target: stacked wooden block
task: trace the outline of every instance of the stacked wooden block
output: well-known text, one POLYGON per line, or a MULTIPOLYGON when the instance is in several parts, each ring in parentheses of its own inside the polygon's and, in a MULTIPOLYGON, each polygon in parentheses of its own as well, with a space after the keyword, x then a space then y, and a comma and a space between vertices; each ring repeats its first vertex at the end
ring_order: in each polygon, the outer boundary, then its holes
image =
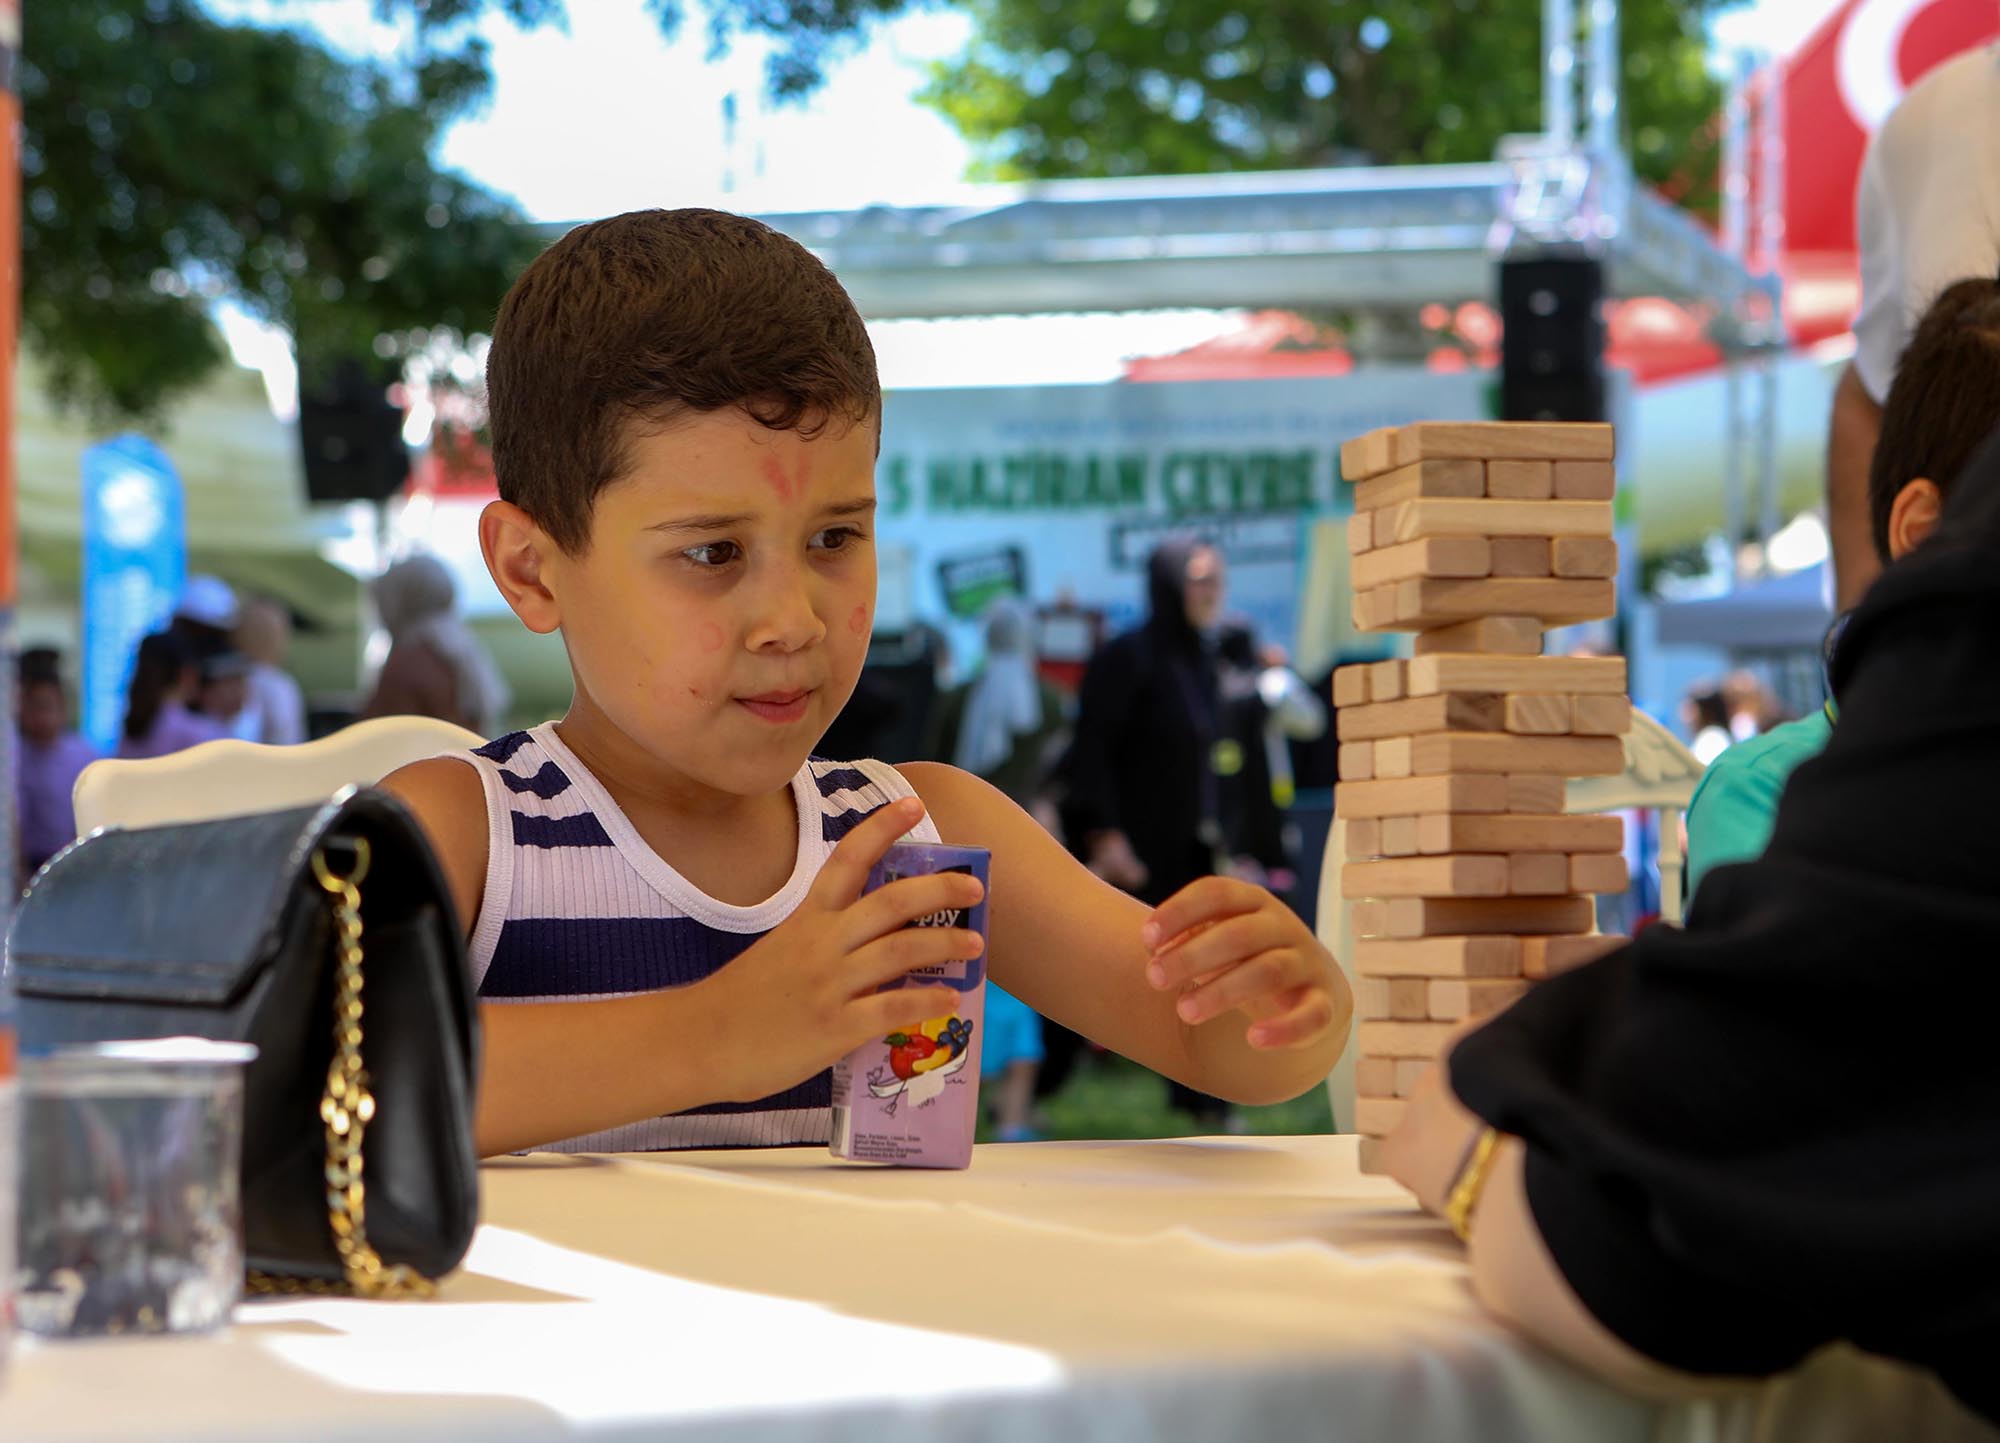
POLYGON ((1341 764, 1335 811, 1348 825, 1342 896, 1351 899, 1358 1011, 1357 1116, 1365 1167, 1373 1167, 1373 1141, 1396 1126, 1411 1090, 1455 1024, 1506 1007, 1534 980, 1590 959, 1620 940, 1594 936, 1594 895, 1627 887, 1619 819, 1563 814, 1567 777, 1619 773, 1630 715, 1624 659, 1541 656, 1545 628, 1610 616, 1615 608, 1613 428, 1594 424, 1422 423, 1370 433, 1342 448, 1342 471, 1355 485, 1351 573, 1357 629, 1416 632, 1413 657, 1339 669, 1333 681, 1341 764))

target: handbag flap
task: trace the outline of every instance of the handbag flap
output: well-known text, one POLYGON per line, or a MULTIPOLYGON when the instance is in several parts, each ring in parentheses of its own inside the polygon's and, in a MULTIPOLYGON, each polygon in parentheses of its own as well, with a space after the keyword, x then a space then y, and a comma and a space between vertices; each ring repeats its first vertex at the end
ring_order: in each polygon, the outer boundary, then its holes
POLYGON ((351 788, 324 804, 275 812, 145 828, 100 830, 60 853, 39 872, 18 909, 9 940, 8 973, 21 997, 99 998, 224 1007, 248 987, 274 953, 299 874, 354 792, 351 788))

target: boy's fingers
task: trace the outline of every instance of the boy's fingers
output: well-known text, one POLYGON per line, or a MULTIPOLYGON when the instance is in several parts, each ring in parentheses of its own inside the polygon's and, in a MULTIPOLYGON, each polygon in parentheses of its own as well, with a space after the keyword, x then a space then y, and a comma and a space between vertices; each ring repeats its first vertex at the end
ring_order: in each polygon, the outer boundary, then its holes
POLYGON ((931 1018, 956 1014, 961 996, 950 989, 941 987, 911 987, 872 995, 855 1000, 850 1013, 863 1040, 883 1037, 898 1030, 908 1030, 931 1018))
POLYGON ((897 930, 852 952, 841 964, 843 985, 853 996, 869 993, 920 968, 933 968, 978 957, 983 949, 984 941, 977 932, 961 929, 912 928, 897 930))
POLYGON ((964 921, 963 914, 981 901, 985 890, 976 877, 961 873, 939 873, 899 880, 862 897, 846 910, 839 924, 847 948, 852 949, 904 927, 922 918, 945 925, 958 925, 964 921))
POLYGON ((1148 950, 1158 950, 1198 925, 1256 910, 1272 899, 1264 889, 1237 880, 1218 876, 1201 879, 1184 888, 1158 907, 1140 930, 1148 950))
POLYGON ((1317 1041, 1334 1019, 1333 1003, 1323 988, 1308 987, 1299 988, 1293 1004, 1278 1015, 1255 1023, 1247 1030, 1246 1039, 1251 1047, 1261 1050, 1280 1050, 1304 1045, 1317 1041))
POLYGON ((1229 968, 1243 959, 1275 947, 1284 941, 1281 920, 1261 911, 1228 918, 1196 934, 1182 938, 1151 959, 1147 965, 1147 978, 1155 988, 1171 988, 1194 982, 1208 974, 1229 968))
POLYGON ((1271 949, 1247 958, 1211 983, 1187 993, 1176 1004, 1176 1013, 1185 1024, 1197 1025, 1238 1007, 1290 991, 1297 986, 1296 954, 1287 949, 1271 949))
POLYGON ((925 815, 923 805, 919 798, 909 797, 887 804, 865 818, 837 844, 815 880, 811 893, 824 908, 835 910, 849 906, 862 895, 869 872, 885 853, 925 815))

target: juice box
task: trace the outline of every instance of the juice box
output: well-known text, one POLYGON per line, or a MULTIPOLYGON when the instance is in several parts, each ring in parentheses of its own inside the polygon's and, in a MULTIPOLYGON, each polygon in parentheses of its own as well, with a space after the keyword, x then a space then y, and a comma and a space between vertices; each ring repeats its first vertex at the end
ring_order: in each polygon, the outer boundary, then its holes
MULTIPOLYGON (((984 956, 915 970, 893 986, 942 984, 958 994, 955 1010, 924 1021, 918 1028, 872 1039, 836 1064, 833 1070, 832 1153, 841 1158, 916 1167, 963 1168, 969 1165, 977 1124, 986 960, 984 956)), ((953 871, 969 873, 988 884, 991 854, 987 849, 916 843, 893 846, 869 874, 867 891, 901 879, 953 871)), ((988 936, 988 907, 985 899, 970 909, 937 913, 911 922, 910 926, 966 928, 988 936)))

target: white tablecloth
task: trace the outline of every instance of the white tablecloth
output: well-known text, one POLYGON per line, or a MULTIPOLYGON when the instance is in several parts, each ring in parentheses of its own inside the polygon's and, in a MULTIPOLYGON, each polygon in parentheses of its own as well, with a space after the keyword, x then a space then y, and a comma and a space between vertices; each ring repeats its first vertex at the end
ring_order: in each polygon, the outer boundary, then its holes
POLYGON ((506 1160, 484 1169, 484 1223, 465 1267, 429 1305, 318 1299, 247 1302, 229 1332, 209 1338, 25 1344, 0 1389, 0 1440, 250 1440, 606 1437, 731 1440, 1257 1440, 1693 1440, 1990 1438, 1929 1377, 1838 1350, 1778 1382, 1661 1406, 1630 1398, 1577 1373, 1487 1319, 1474 1304, 1456 1245, 1393 1184, 1358 1175, 1352 1137, 983 1146, 965 1174, 884 1170, 833 1163, 819 1150, 506 1160))

